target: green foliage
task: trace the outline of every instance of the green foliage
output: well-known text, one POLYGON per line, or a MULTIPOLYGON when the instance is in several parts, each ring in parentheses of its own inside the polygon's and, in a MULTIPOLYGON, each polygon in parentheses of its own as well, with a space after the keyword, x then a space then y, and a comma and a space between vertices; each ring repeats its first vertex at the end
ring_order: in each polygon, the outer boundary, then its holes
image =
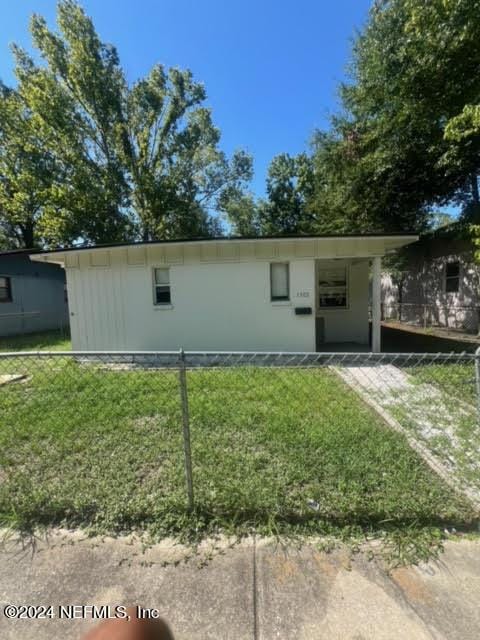
POLYGON ((435 207, 451 202, 461 204, 465 221, 480 221, 480 202, 478 184, 480 164, 480 77, 477 71, 480 65, 480 0, 380 0, 373 5, 366 28, 355 38, 349 81, 340 87, 342 110, 332 118, 329 132, 317 131, 313 137, 310 156, 302 155, 295 158, 282 154, 272 160, 267 181, 267 201, 257 203, 250 216, 258 233, 305 233, 380 232, 423 231, 433 226, 435 207))
POLYGON ((24 51, 14 45, 18 90, 12 98, 3 97, 0 109, 9 111, 20 124, 4 133, 0 153, 28 165, 25 170, 26 175, 7 187, 16 194, 10 207, 0 209, 3 229, 15 232, 26 216, 31 236, 19 238, 20 244, 65 244, 77 239, 98 243, 136 238, 153 239, 218 234, 222 229, 210 214, 221 198, 225 204, 228 190, 241 190, 253 171, 251 159, 245 152, 237 151, 229 160, 219 148, 220 132, 213 124, 210 110, 202 105, 206 97, 204 86, 195 82, 190 72, 156 65, 147 76, 129 86, 115 48, 101 41, 91 20, 74 0, 61 0, 58 5, 58 33, 51 31, 42 17, 34 14, 31 23, 33 42, 40 60, 39 65, 24 51), (19 152, 20 141, 28 138, 29 128, 36 133, 36 144, 27 150, 31 158, 19 152))
POLYGON ((55 160, 45 147, 45 138, 42 131, 38 129, 35 119, 24 104, 19 93, 0 85, 0 219, 1 241, 5 248, 12 248, 20 246, 33 246, 39 239, 34 230, 43 223, 46 210, 51 200, 51 187, 58 170, 55 160))
POLYGON ((311 224, 311 217, 308 212, 308 199, 312 181, 310 159, 304 153, 294 158, 284 153, 273 158, 268 170, 267 183, 267 193, 268 199, 260 208, 259 215, 261 232, 268 235, 275 234, 296 234, 309 231, 311 224))
POLYGON ((230 189, 219 199, 219 208, 224 214, 228 223, 232 226, 232 234, 242 236, 257 236, 261 234, 261 227, 259 217, 260 211, 264 204, 262 201, 258 201, 251 193, 245 193, 237 189, 230 189))
POLYGON ((478 215, 477 209, 466 206, 472 201, 478 202, 477 176, 480 166, 480 131, 478 127, 478 105, 480 98, 480 79, 477 72, 480 61, 478 43, 480 36, 480 4, 478 0, 383 0, 374 4, 367 27, 355 40, 350 83, 341 86, 343 112, 333 119, 331 133, 316 136, 314 150, 315 170, 318 175, 315 202, 319 211, 326 205, 333 216, 353 230, 421 230, 428 226, 429 207, 457 199, 464 206, 467 217, 478 215))
POLYGON ((470 225, 470 230, 473 244, 475 249, 474 255, 476 263, 480 263, 480 225, 470 225))
POLYGON ((304 153, 294 157, 287 154, 280 154, 272 159, 268 169, 267 182, 267 200, 255 200, 251 195, 238 192, 230 197, 223 208, 229 221, 233 226, 235 233, 242 235, 288 235, 314 232, 316 223, 316 213, 310 209, 310 201, 312 196, 314 175, 311 159, 304 153))

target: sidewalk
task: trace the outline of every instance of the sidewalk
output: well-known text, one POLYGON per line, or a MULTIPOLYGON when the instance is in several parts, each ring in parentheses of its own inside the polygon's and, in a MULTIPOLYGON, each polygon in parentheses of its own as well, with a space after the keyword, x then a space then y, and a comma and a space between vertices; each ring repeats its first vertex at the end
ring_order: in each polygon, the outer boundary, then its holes
POLYGON ((441 561, 417 568, 399 569, 389 574, 376 562, 358 554, 351 563, 346 550, 324 554, 307 545, 301 550, 279 548, 265 542, 247 541, 232 548, 225 546, 212 552, 206 547, 199 555, 188 558, 189 551, 165 542, 143 552, 140 543, 125 539, 83 539, 78 535, 56 533, 47 544, 39 543, 36 552, 10 541, 0 556, 0 637, 5 640, 77 640, 93 624, 91 620, 8 620, 2 613, 6 604, 61 605, 118 605, 135 604, 158 608, 170 624, 177 640, 261 639, 320 640, 469 639, 477 638, 480 627, 480 542, 464 541, 448 543, 441 561))

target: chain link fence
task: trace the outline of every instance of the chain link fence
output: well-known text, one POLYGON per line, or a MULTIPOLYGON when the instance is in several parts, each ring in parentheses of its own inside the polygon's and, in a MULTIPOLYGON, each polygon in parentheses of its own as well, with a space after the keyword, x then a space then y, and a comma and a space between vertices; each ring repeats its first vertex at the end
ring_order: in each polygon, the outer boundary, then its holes
POLYGON ((159 533, 171 535, 180 531, 189 513, 197 513, 197 523, 261 525, 280 531, 285 522, 311 526, 320 519, 324 526, 386 526, 384 522, 408 522, 468 519, 465 514, 480 504, 479 356, 472 354, 262 353, 191 353, 178 352, 150 353, 37 352, 0 354, 0 514, 22 527, 31 523, 87 525, 101 531, 124 531, 147 526, 159 533))
POLYGON ((480 310, 478 306, 471 305, 469 306, 434 304, 406 303, 391 302, 393 303, 382 303, 382 320, 387 321, 399 322, 419 327, 428 328, 440 328, 455 332, 462 332, 472 334, 478 334, 479 330, 480 310))

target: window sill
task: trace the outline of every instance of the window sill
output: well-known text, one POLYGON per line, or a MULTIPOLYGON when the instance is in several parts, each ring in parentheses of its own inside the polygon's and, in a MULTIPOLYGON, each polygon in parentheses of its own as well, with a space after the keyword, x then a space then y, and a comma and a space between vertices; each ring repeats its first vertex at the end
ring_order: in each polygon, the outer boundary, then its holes
POLYGON ((292 302, 289 300, 276 300, 278 301, 272 300, 274 301, 270 301, 271 305, 271 306, 282 307, 287 307, 292 306, 292 302))
POLYGON ((153 306, 153 309, 156 311, 166 310, 170 310, 174 309, 174 305, 170 304, 158 304, 153 306))

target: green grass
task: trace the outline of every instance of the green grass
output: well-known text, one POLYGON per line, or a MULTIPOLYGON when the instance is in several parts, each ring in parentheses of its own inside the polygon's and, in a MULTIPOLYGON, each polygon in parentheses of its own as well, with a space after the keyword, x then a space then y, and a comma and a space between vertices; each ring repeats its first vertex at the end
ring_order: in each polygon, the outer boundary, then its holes
POLYGON ((419 383, 433 384, 444 392, 455 398, 467 403, 472 404, 476 403, 476 396, 475 373, 473 360, 468 362, 450 362, 446 361, 435 363, 416 366, 411 366, 405 367, 405 371, 419 383))
POLYGON ((67 351, 71 350, 71 342, 68 334, 64 331, 53 330, 51 331, 41 332, 16 336, 0 337, 0 352, 19 351, 67 351))
POLYGON ((480 489, 480 433, 476 391, 474 361, 452 362, 445 361, 416 366, 407 366, 405 370, 415 385, 411 390, 404 390, 402 400, 395 408, 393 413, 400 424, 412 432, 416 438, 424 441, 432 452, 441 460, 449 466, 453 465, 453 474, 458 480, 478 493, 480 489), (436 430, 421 427, 425 421, 436 430))
POLYGON ((340 537, 401 537, 403 548, 409 540, 437 540, 446 524, 468 528, 477 517, 470 506, 444 485, 409 447, 403 437, 387 428, 332 371, 254 368, 189 370, 188 380, 196 512, 188 514, 184 478, 182 431, 177 372, 172 370, 115 370, 78 364, 70 358, 0 359, 0 373, 24 373, 27 379, 0 387, 1 416, 0 433, 0 516, 7 525, 27 531, 44 524, 87 528, 94 533, 117 533, 135 530, 146 531, 156 538, 171 535, 184 539, 219 532, 242 534, 253 530, 265 534, 293 535, 316 534, 340 537), (319 505, 314 511, 308 504, 310 499, 319 505))

